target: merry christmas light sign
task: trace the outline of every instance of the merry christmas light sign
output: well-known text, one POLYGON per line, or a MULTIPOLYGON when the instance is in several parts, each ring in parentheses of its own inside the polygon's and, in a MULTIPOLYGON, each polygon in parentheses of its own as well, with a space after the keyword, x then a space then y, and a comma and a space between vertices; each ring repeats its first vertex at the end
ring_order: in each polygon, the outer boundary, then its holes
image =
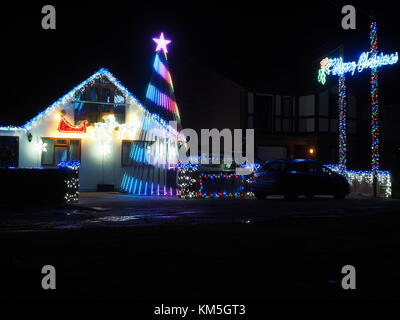
POLYGON ((356 61, 348 62, 343 62, 343 58, 327 58, 323 59, 320 63, 320 68, 318 72, 318 81, 323 84, 325 84, 327 75, 335 75, 342 76, 346 74, 354 75, 355 72, 361 72, 366 69, 375 69, 387 65, 392 65, 398 62, 398 52, 390 54, 383 54, 382 52, 375 54, 370 53, 372 52, 363 52, 360 56, 357 62, 356 61))
POLYGON ((325 85, 327 75, 334 75, 338 76, 338 105, 339 111, 338 115, 339 129, 339 166, 342 171, 346 170, 347 146, 347 127, 346 120, 347 116, 346 89, 346 82, 345 80, 346 74, 354 75, 356 71, 361 72, 366 69, 369 69, 371 73, 370 83, 371 103, 371 170, 375 178, 379 173, 380 164, 379 139, 379 92, 378 71, 380 67, 387 65, 392 65, 398 63, 398 52, 390 54, 384 54, 378 51, 378 45, 377 24, 373 20, 370 25, 370 30, 369 34, 370 42, 370 51, 362 53, 359 57, 358 61, 344 62, 342 57, 336 58, 324 58, 320 63, 320 67, 318 71, 318 80, 321 84, 325 85))

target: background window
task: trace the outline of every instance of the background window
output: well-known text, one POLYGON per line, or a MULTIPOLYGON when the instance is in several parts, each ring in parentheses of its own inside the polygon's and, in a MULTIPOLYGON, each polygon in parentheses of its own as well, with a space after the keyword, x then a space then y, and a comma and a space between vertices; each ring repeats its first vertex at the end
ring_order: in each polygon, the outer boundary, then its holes
POLYGON ((273 128, 273 111, 274 107, 273 102, 273 95, 256 94, 254 98, 254 129, 256 129, 268 132, 272 132, 273 128))
POLYGON ((282 131, 285 132, 293 132, 294 130, 294 115, 295 117, 294 110, 294 105, 293 107, 292 97, 283 97, 282 104, 282 113, 283 117, 282 126, 282 131))

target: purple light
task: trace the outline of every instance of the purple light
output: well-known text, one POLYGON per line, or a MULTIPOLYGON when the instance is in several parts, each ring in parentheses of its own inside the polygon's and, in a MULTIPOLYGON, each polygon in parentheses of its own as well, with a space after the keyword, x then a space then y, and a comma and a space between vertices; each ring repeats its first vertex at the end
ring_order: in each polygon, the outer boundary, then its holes
POLYGON ((167 45, 172 42, 171 41, 164 38, 163 32, 162 31, 159 38, 153 38, 153 42, 154 40, 157 44, 156 52, 163 50, 165 54, 166 53, 168 52, 167 49, 167 45))
POLYGON ((165 81, 167 81, 172 87, 173 85, 171 76, 167 68, 161 61, 158 54, 156 56, 153 67, 155 71, 163 77, 165 81))

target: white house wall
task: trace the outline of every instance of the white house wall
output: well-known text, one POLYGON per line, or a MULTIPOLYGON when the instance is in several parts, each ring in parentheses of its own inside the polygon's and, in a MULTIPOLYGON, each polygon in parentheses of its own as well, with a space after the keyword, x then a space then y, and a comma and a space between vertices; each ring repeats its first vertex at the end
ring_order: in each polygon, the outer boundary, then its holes
MULTIPOLYGON (((136 180, 143 180, 143 183, 148 183, 150 188, 150 184, 154 184, 155 194, 158 187, 163 191, 166 180, 165 171, 160 168, 154 170, 147 168, 138 173, 138 168, 128 167, 122 167, 121 162, 121 156, 122 140, 139 140, 143 139, 142 128, 143 119, 145 111, 137 105, 128 97, 127 99, 128 105, 126 109, 126 123, 134 124, 134 129, 124 133, 122 137, 119 131, 113 131, 110 153, 103 155, 100 149, 99 144, 93 133, 94 129, 91 125, 87 129, 87 133, 62 133, 58 131, 59 117, 61 110, 65 110, 67 120, 72 123, 74 122, 74 108, 72 103, 66 103, 46 113, 41 119, 34 123, 31 129, 26 131, 22 130, 14 131, 0 131, 0 135, 5 136, 19 136, 19 167, 41 167, 41 150, 37 147, 42 138, 65 138, 80 139, 81 145, 80 191, 91 191, 96 190, 98 184, 113 184, 116 188, 120 187, 122 180, 124 174, 130 177, 136 177, 136 180), (28 132, 33 136, 31 142, 28 141, 28 132)), ((134 186, 132 184, 131 193, 134 186)))

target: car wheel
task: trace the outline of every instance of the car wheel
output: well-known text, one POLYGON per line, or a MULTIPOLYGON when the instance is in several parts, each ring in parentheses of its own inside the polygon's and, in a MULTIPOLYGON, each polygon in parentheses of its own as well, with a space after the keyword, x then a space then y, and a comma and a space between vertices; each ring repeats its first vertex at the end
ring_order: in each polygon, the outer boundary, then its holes
POLYGON ((310 193, 306 194, 305 195, 306 199, 311 200, 314 198, 314 194, 310 193))
POLYGON ((297 195, 295 194, 289 193, 291 194, 285 194, 284 196, 285 200, 292 201, 296 200, 297 199, 297 195))
POLYGON ((267 195, 264 193, 254 193, 255 196, 257 200, 263 200, 265 199, 267 195))

